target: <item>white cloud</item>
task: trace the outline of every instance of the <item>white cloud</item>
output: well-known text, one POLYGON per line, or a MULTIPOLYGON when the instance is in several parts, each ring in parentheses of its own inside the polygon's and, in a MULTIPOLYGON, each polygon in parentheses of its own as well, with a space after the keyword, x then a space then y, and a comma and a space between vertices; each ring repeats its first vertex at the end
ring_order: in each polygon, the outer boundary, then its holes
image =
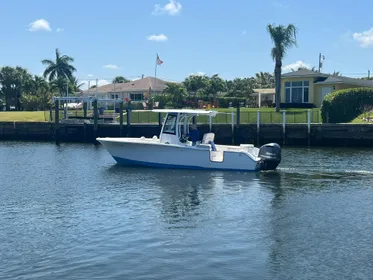
MULTIPOLYGON (((81 87, 82 90, 87 90, 89 85, 91 87, 95 85, 96 85, 96 80, 83 80, 79 82, 84 84, 81 87)), ((98 84, 99 88, 101 86, 103 86, 111 83, 107 80, 101 79, 98 80, 98 84)))
POLYGON ((304 67, 311 68, 309 64, 304 63, 304 62, 299 60, 299 61, 296 62, 291 64, 286 65, 282 67, 282 71, 287 72, 292 71, 292 69, 296 71, 299 67, 304 67))
POLYGON ((182 5, 176 0, 170 0, 169 3, 162 7, 158 4, 155 5, 154 10, 152 14, 154 15, 158 15, 167 14, 171 16, 174 16, 180 13, 182 9, 182 5))
POLYGON ((120 69, 120 67, 116 65, 110 64, 106 65, 104 65, 103 68, 110 69, 120 69))
POLYGON ((361 47, 365 48, 372 47, 373 47, 373 26, 372 28, 366 31, 364 31, 360 33, 353 33, 353 39, 359 43, 361 47))
POLYGON ((168 39, 169 38, 165 35, 163 34, 155 35, 157 34, 153 34, 147 37, 147 39, 151 41, 167 41, 168 39))
POLYGON ((188 75, 190 76, 203 76, 207 74, 204 72, 195 72, 197 73, 192 73, 188 75))
POLYGON ((29 28, 28 30, 32 32, 39 31, 52 31, 50 26, 49 22, 43 19, 39 19, 34 21, 29 24, 29 28))
POLYGON ((56 32, 63 32, 65 30, 62 28, 58 28, 57 27, 56 32))

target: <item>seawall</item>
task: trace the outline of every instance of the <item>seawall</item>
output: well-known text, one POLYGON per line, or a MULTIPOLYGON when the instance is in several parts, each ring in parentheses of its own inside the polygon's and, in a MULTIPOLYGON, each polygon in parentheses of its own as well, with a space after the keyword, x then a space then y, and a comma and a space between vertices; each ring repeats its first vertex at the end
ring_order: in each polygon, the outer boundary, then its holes
MULTIPOLYGON (((284 129, 282 124, 261 124, 258 131, 257 124, 241 124, 239 127, 235 126, 232 134, 232 126, 228 124, 212 124, 212 130, 215 134, 215 142, 218 144, 231 144, 252 143, 258 145, 270 142, 276 142, 282 145, 329 146, 364 147, 373 147, 373 125, 357 124, 311 124, 309 131, 307 124, 287 124, 284 129)), ((90 143, 95 143, 95 137, 139 137, 143 136, 148 137, 158 136, 161 128, 158 124, 132 124, 129 126, 124 125, 121 130, 119 124, 99 124, 96 131, 93 124, 58 124, 57 128, 54 123, 36 122, 0 122, 0 140, 43 141, 90 143)), ((202 124, 198 126, 201 134, 209 132, 210 126, 202 124)))

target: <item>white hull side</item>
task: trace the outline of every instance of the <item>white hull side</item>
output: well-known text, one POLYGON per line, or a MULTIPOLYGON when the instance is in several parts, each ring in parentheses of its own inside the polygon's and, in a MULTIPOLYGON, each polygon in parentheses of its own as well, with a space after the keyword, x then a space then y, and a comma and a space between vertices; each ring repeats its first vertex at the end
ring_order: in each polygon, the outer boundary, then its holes
POLYGON ((116 139, 114 140, 102 138, 97 139, 107 150, 119 164, 141 165, 168 168, 201 169, 226 170, 249 171, 258 171, 260 166, 257 161, 244 152, 240 152, 224 151, 224 162, 214 162, 210 160, 210 152, 208 147, 197 148, 188 146, 184 147, 180 146, 163 144, 158 142, 145 140, 143 142, 138 139, 116 139))

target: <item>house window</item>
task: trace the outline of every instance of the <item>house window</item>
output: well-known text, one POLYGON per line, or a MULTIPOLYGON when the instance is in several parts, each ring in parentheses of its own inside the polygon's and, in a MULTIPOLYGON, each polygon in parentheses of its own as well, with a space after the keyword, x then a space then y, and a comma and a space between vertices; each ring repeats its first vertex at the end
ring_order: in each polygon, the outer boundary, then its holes
POLYGON ((292 82, 285 82, 285 93, 286 103, 308 103, 309 101, 309 81, 294 81, 292 82))
POLYGON ((143 99, 143 94, 132 94, 131 92, 130 97, 130 99, 133 101, 142 101, 143 99))
POLYGON ((166 121, 164 126, 163 133, 171 134, 176 135, 176 121, 177 115, 175 114, 169 114, 166 121))

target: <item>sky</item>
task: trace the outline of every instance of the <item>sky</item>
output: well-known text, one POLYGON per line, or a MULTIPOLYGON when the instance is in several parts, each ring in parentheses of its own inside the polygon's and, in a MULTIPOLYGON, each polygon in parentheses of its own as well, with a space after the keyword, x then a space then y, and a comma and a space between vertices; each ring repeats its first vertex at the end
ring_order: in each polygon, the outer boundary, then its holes
POLYGON ((78 1, 66 0, 62 1, 38 0, 29 1, 19 0, 2 0, 0 10, 0 66, 21 66, 27 68, 32 74, 41 74, 44 69, 41 59, 54 59, 55 49, 74 58, 74 65, 77 69, 76 77, 83 81, 98 79, 100 85, 110 82, 115 76, 122 76, 134 79, 140 76, 155 76, 156 53, 164 63, 157 67, 157 77, 171 81, 181 81, 190 74, 218 74, 225 79, 233 79, 237 77, 250 77, 261 71, 273 72, 274 64, 270 55, 272 43, 266 29, 267 24, 293 24, 298 28, 297 39, 297 46, 289 50, 283 62, 283 72, 299 66, 318 66, 319 53, 325 56, 322 72, 340 71, 342 75, 354 77, 366 76, 369 69, 373 72, 373 23, 371 15, 373 4, 371 0, 340 1, 334 0, 317 0, 309 1, 287 0, 135 0, 78 1))

